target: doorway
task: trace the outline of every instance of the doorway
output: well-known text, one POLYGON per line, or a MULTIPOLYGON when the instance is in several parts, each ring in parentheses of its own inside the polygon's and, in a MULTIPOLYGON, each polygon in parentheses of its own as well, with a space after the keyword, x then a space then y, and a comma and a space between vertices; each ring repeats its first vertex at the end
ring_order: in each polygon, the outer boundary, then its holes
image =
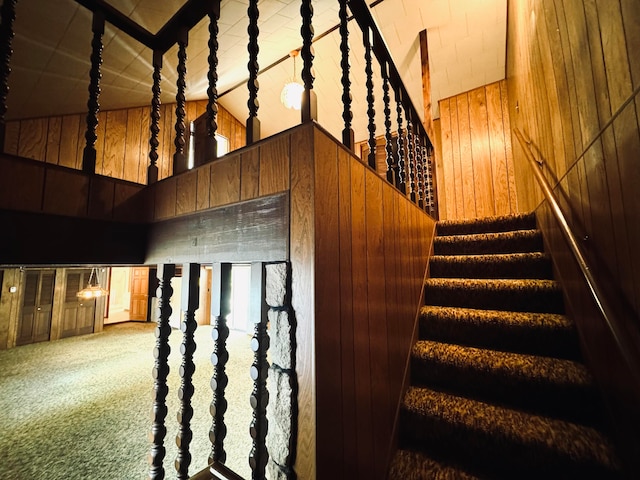
POLYGON ((16 344, 18 346, 39 342, 48 341, 50 337, 55 278, 55 270, 32 270, 25 273, 25 286, 22 310, 19 323, 16 344))

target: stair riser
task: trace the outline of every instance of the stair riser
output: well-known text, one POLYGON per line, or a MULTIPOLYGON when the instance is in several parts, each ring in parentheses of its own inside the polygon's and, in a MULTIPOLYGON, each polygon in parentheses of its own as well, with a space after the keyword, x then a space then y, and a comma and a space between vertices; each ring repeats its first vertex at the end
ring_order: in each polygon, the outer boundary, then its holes
POLYGON ((532 289, 510 290, 484 288, 472 289, 459 286, 452 287, 444 286, 436 286, 427 284, 425 288, 425 303, 431 305, 496 310, 505 310, 521 312, 564 313, 562 294, 559 290, 536 290, 532 289))
POLYGON ((480 470, 487 474, 494 475, 498 478, 581 478, 602 479, 611 478, 611 472, 596 464, 586 463, 577 463, 540 443, 526 445, 513 442, 501 437, 489 435, 482 431, 465 428, 445 421, 440 418, 417 415, 402 408, 400 415, 400 431, 403 446, 418 445, 422 448, 427 448, 441 456, 473 470, 480 470))
POLYGON ((520 261, 498 262, 473 262, 449 261, 432 258, 430 265, 430 276, 436 278, 470 278, 487 279, 492 278, 496 279, 500 278, 505 279, 552 279, 552 267, 550 262, 546 259, 520 261))
POLYGON ((543 251, 543 244, 541 234, 531 235, 520 238, 516 241, 510 238, 494 238, 484 239, 464 238, 454 241, 445 237, 436 237, 434 240, 434 255, 453 255, 498 254, 538 252, 543 251))
POLYGON ((581 358, 580 350, 575 331, 550 331, 542 329, 527 328, 523 326, 518 328, 505 328, 499 324, 479 324, 454 322, 447 318, 440 318, 435 316, 421 317, 419 334, 420 338, 454 344, 458 344, 498 350, 576 360, 581 358))
POLYGON ((582 386, 558 386, 547 383, 542 379, 534 381, 516 377, 509 377, 493 371, 485 371, 472 368, 444 363, 437 359, 413 357, 411 361, 411 385, 428 385, 432 388, 442 389, 457 395, 474 398, 493 403, 497 403, 524 410, 534 410, 539 413, 558 418, 562 418, 595 426, 602 426, 604 421, 600 414, 603 408, 594 387, 582 386))

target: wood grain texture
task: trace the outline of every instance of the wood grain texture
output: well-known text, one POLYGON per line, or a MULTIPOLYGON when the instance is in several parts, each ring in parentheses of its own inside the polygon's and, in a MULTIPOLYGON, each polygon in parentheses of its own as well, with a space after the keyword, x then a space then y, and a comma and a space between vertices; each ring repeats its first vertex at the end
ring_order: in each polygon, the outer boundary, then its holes
POLYGON ((308 125, 295 130, 291 136, 291 155, 295 160, 291 165, 290 204, 290 256, 292 272, 292 294, 291 303, 296 315, 296 371, 298 383, 298 428, 295 470, 299 478, 316 478, 317 461, 316 456, 316 388, 315 384, 316 358, 314 332, 314 315, 315 303, 313 274, 314 262, 314 242, 315 236, 313 214, 314 185, 313 154, 313 129, 308 125))
POLYGON ((36 160, 44 161, 45 157, 47 140, 47 129, 48 123, 46 118, 26 120, 22 122, 20 136, 20 142, 18 148, 18 155, 24 157, 36 160))
POLYGON ((258 147, 254 147, 243 151, 241 157, 241 182, 240 199, 242 200, 259 197, 260 175, 260 159, 259 154, 260 152, 258 147))
POLYGON ((196 209, 197 211, 206 209, 210 207, 210 193, 211 171, 210 165, 206 165, 196 169, 197 175, 196 198, 196 209))
POLYGON ((42 208, 45 174, 45 168, 41 164, 34 162, 23 162, 16 158, 1 155, 0 158, 0 171, 2 171, 2 175, 0 175, 0 209, 14 210, 38 211, 42 208))
POLYGON ((289 174, 290 154, 289 135, 282 135, 260 147, 260 176, 259 195, 266 195, 286 190, 289 186, 289 174))
POLYGON ((210 195, 210 206, 213 207, 240 201, 240 155, 231 155, 212 163, 211 168, 210 195))
POLYGON ((49 169, 45 178, 43 207, 43 212, 60 215, 77 216, 86 216, 87 212, 87 203, 89 180, 87 176, 75 171, 67 170, 49 169), (61 196, 60 192, 66 192, 61 196))
POLYGON ((194 212, 196 209, 196 199, 198 179, 198 171, 189 171, 176 177, 177 184, 176 195, 176 215, 181 215, 194 212))
POLYGON ((78 154, 78 133, 80 129, 80 119, 78 115, 66 115, 62 117, 61 136, 61 141, 59 151, 59 165, 72 168, 76 168, 76 161, 78 154))
POLYGON ((47 140, 45 160, 47 163, 58 164, 59 160, 59 153, 61 137, 62 117, 51 117, 48 119, 47 140))
POLYGON ((134 108, 126 110, 126 128, 125 132, 126 136, 125 141, 123 173, 123 179, 134 182, 138 182, 143 183, 139 179, 139 171, 140 163, 143 163, 144 156, 140 153, 143 144, 142 129, 143 108, 134 108))
POLYGON ((127 110, 115 110, 106 112, 106 124, 104 128, 105 135, 104 142, 103 167, 101 173, 106 176, 117 178, 124 178, 124 166, 126 146, 127 125, 127 110))
POLYGON ((341 377, 335 373, 341 371, 341 343, 335 341, 335 332, 340 331, 340 282, 335 277, 340 270, 339 239, 339 200, 337 195, 326 195, 325 191, 338 192, 338 178, 337 145, 318 130, 314 130, 314 177, 318 188, 314 188, 315 276, 315 294, 318 301, 315 308, 316 327, 315 332, 316 354, 317 361, 316 366, 316 414, 319 419, 340 418, 338 422, 319 421, 316 427, 317 449, 316 457, 327 460, 318 463, 316 474, 318 478, 331 477, 335 470, 335 465, 341 465, 344 461, 342 428, 342 403, 334 400, 342 398, 342 386, 341 377), (322 301, 331 297, 334 301, 322 301))
POLYGON ((460 219, 512 213, 518 212, 515 170, 513 166, 507 88, 506 81, 501 81, 440 101, 442 150, 442 165, 443 177, 440 182, 441 191, 444 190, 445 204, 441 214, 450 219, 460 219))
MULTIPOLYGON (((602 129, 639 85, 637 45, 640 38, 640 12, 626 0, 578 0, 567 2, 548 0, 532 3, 529 8, 514 0, 509 2, 507 72, 511 122, 532 139, 537 157, 544 162, 546 175, 552 183, 558 182, 556 191, 572 228, 578 236, 589 238, 583 245, 591 269, 615 299, 615 305, 628 305, 631 313, 617 317, 631 338, 639 338, 640 256, 637 246, 640 242, 640 192, 637 187, 640 181, 640 165, 637 160, 640 143, 637 100, 631 102, 609 128, 602 129)), ((549 212, 543 203, 538 212, 548 248, 553 253, 558 273, 567 287, 567 297, 585 344, 586 355, 612 403, 624 449, 640 449, 637 439, 630 431, 638 428, 640 421, 625 401, 634 398, 637 404, 640 393, 622 394, 628 387, 629 366, 620 365, 620 358, 601 319, 589 311, 589 299, 549 212)), ((541 199, 521 149, 518 144, 513 150, 519 207, 524 210, 534 209, 541 199)))

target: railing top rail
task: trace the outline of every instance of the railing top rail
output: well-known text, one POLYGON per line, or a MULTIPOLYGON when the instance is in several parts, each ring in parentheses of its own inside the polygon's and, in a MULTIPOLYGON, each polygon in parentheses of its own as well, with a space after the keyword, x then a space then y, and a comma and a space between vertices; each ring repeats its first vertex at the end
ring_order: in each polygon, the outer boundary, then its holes
POLYGON ((630 368, 635 374, 636 380, 640 381, 640 372, 633 367, 640 364, 640 355, 636 348, 631 344, 628 336, 623 332, 615 320, 616 312, 595 277, 588 263, 576 236, 573 232, 563 212, 550 184, 541 171, 542 164, 536 160, 531 150, 532 141, 525 138, 517 126, 513 128, 514 132, 532 168, 536 178, 546 199, 549 203, 552 211, 584 277, 594 301, 622 355, 630 368))

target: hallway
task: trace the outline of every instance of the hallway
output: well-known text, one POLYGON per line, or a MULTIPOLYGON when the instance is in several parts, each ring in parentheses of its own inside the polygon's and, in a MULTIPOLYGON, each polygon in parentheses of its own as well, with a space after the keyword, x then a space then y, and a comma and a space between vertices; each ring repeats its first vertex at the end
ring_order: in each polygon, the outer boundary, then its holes
MULTIPOLYGON (((148 469, 147 458, 150 447, 147 437, 151 424, 153 348, 155 344, 154 323, 125 323, 105 327, 101 333, 29 345, 0 352, 0 432, 0 449, 6 453, 0 465, 0 477, 18 480, 35 478, 89 480, 93 479, 134 480, 146 478, 148 469)), ((247 398, 246 402, 230 402, 227 419, 236 418, 236 424, 227 423, 229 432, 225 443, 230 465, 243 475, 249 471, 247 459, 251 445, 248 431, 251 417, 248 399, 252 388, 248 372, 252 359, 248 335, 232 332, 229 339, 231 356, 227 371, 239 371, 227 388, 229 400, 247 398), (244 373, 247 382, 234 380, 244 373)), ((204 468, 210 448, 208 433, 211 423, 209 408, 212 396, 209 384, 212 370, 209 357, 212 350, 211 327, 203 326, 196 331, 195 373, 194 378, 195 392, 192 404, 194 408, 191 475, 204 468)), ((170 339, 171 347, 167 425, 165 469, 169 478, 174 475, 173 464, 177 451, 174 440, 177 432, 176 414, 179 408, 177 390, 180 383, 179 371, 181 332, 173 329, 170 339)))

